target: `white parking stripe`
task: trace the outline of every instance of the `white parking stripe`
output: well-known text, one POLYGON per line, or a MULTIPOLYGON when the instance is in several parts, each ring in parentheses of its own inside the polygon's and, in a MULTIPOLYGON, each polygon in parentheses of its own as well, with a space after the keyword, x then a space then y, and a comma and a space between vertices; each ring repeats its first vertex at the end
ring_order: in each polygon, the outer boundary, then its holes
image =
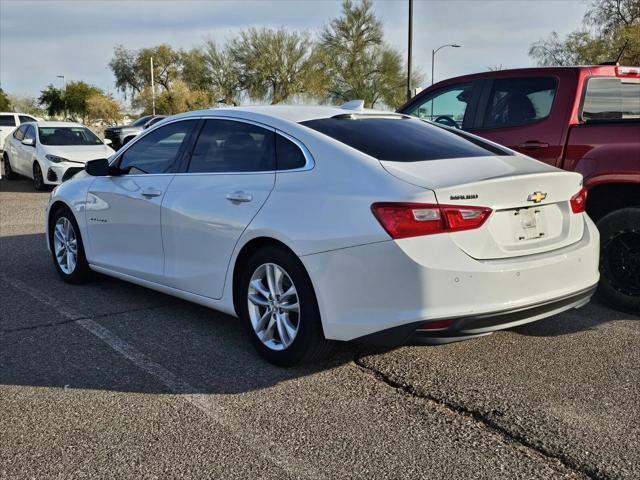
POLYGON ((57 300, 21 281, 0 274, 0 279, 40 302, 55 310, 65 318, 72 320, 79 326, 89 332, 139 368, 155 378, 179 398, 196 407, 216 423, 230 430, 231 434, 248 445, 255 454, 269 462, 276 465, 292 477, 303 478, 321 479, 326 477, 318 472, 314 471, 307 465, 300 468, 290 462, 286 462, 275 456, 266 455, 265 452, 276 452, 284 458, 294 458, 294 455, 281 455, 285 445, 275 443, 267 436, 256 437, 246 430, 244 425, 231 419, 221 406, 213 402, 207 394, 195 393, 196 389, 113 333, 93 320, 67 307, 57 300))

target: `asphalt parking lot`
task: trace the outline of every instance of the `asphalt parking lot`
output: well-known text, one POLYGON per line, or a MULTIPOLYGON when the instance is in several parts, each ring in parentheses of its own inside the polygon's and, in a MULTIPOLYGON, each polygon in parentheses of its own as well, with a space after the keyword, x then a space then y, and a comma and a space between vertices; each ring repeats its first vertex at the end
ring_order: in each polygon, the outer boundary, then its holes
POLYGON ((582 309, 473 341, 434 347, 406 347, 386 352, 349 344, 340 345, 330 361, 310 367, 283 370, 264 363, 255 355, 234 318, 101 275, 90 285, 69 287, 58 278, 46 248, 43 232, 44 210, 49 194, 35 192, 28 180, 2 181, 0 191, 0 479, 8 478, 379 478, 640 478, 640 319, 611 309, 595 301, 582 309))

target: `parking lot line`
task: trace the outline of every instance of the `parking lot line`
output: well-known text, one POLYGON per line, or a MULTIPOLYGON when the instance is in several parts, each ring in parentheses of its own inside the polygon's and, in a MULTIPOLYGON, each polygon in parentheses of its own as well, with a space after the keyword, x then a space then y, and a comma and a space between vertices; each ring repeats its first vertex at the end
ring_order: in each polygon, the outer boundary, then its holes
MULTIPOLYGON (((197 393, 196 389, 167 369, 89 317, 71 309, 55 299, 19 280, 0 274, 0 279, 33 298, 51 308, 64 317, 70 320, 99 339, 113 350, 131 362, 137 367, 157 380, 180 399, 192 405, 202 412, 214 422, 230 430, 234 436, 249 446, 254 453, 268 462, 275 464, 289 475, 296 478, 322 479, 327 477, 318 472, 312 471, 307 464, 300 468, 290 462, 281 461, 277 456, 269 456, 264 452, 282 453, 282 445, 271 444, 267 437, 258 438, 250 434, 241 423, 232 421, 221 406, 212 401, 207 394, 197 393)), ((283 457, 290 459, 294 456, 287 455, 283 457)))

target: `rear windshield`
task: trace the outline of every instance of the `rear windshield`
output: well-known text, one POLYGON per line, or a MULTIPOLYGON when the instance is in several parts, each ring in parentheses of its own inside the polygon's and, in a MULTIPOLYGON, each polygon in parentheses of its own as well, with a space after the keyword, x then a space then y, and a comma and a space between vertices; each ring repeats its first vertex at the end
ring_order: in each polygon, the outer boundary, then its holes
POLYGON ((612 77, 593 77, 588 80, 582 111, 582 118, 586 121, 607 121, 640 120, 640 84, 635 80, 628 80, 612 77))
POLYGON ((325 118, 301 122, 306 126, 320 132, 379 160, 402 162, 411 162, 462 157, 492 156, 499 153, 482 142, 473 142, 454 132, 415 119, 382 117, 376 118, 371 116, 367 118, 359 117, 352 118, 344 117, 325 118))
POLYGON ((38 132, 40 143, 44 145, 61 146, 81 146, 102 145, 103 143, 95 134, 88 129, 83 127, 39 127, 38 132))

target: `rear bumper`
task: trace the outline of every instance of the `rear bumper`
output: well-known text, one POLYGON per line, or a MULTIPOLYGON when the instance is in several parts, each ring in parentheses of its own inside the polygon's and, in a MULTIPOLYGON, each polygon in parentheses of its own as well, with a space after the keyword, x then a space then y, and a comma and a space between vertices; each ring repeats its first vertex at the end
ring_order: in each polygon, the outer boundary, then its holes
POLYGON ((405 344, 441 344, 483 336, 490 333, 528 323, 560 313, 567 310, 580 307, 588 303, 597 288, 597 284, 586 289, 563 298, 555 299, 539 304, 497 312, 458 318, 436 319, 432 321, 450 320, 454 323, 445 328, 434 329, 420 328, 425 326, 425 322, 421 321, 381 331, 354 339, 354 341, 375 345, 392 347, 405 344))
POLYGON ((447 328, 459 335, 483 335, 492 331, 543 318, 586 303, 598 281, 599 235, 594 223, 584 214, 585 225, 583 238, 574 244, 548 252, 516 258, 482 261, 473 259, 459 249, 449 235, 438 235, 381 242, 300 257, 313 283, 321 314, 324 333, 328 339, 349 341, 378 338, 374 343, 391 344, 409 340, 419 325, 426 322, 455 319, 447 328), (394 328, 399 328, 401 341, 394 336, 394 328), (387 342, 385 336, 393 337, 387 342))

